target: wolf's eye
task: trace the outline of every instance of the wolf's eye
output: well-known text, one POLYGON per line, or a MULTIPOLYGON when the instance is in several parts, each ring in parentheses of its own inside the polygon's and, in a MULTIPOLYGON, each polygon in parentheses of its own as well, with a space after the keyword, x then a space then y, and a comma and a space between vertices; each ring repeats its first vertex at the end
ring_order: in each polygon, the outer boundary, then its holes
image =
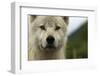
POLYGON ((43 30, 47 30, 44 28, 46 27, 42 25, 39 27, 43 30))
POLYGON ((59 30, 61 28, 58 26, 56 26, 55 30, 59 30))

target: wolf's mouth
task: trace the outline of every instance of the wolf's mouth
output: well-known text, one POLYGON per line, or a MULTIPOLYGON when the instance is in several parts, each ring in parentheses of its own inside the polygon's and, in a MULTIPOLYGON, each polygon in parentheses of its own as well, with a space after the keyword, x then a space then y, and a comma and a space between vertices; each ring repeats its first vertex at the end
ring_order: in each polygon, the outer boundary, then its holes
POLYGON ((49 50, 47 51, 52 50, 56 50, 56 47, 53 45, 46 45, 46 47, 43 47, 41 44, 41 48, 45 50, 49 50))
POLYGON ((53 45, 48 44, 47 46, 46 44, 46 48, 53 49, 57 48, 53 45))

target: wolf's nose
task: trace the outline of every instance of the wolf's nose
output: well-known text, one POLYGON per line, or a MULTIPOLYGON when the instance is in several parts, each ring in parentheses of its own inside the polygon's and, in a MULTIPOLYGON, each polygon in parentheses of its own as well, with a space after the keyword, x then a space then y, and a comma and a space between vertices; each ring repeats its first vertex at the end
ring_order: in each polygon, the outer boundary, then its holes
POLYGON ((55 39, 54 38, 53 36, 48 36, 46 40, 48 44, 53 44, 55 39))

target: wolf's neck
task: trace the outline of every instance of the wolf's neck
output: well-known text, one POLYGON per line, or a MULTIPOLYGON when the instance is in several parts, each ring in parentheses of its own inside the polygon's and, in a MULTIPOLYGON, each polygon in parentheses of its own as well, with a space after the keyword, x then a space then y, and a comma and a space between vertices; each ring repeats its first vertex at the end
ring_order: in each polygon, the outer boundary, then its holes
POLYGON ((36 60, 43 60, 56 59, 64 59, 65 58, 64 51, 65 50, 60 50, 56 51, 41 51, 37 52, 35 56, 36 58, 36 60))

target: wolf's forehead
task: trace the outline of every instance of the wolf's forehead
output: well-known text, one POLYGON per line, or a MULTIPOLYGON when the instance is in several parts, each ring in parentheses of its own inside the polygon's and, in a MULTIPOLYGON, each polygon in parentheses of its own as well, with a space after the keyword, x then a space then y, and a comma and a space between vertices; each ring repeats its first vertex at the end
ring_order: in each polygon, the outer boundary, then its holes
POLYGON ((39 21, 42 22, 46 24, 50 24, 51 25, 52 24, 59 23, 60 20, 61 22, 62 18, 58 16, 59 17, 53 16, 40 16, 37 18, 41 20, 39 21))
POLYGON ((52 16, 40 16, 38 17, 41 21, 50 22, 57 20, 57 18, 52 16))

